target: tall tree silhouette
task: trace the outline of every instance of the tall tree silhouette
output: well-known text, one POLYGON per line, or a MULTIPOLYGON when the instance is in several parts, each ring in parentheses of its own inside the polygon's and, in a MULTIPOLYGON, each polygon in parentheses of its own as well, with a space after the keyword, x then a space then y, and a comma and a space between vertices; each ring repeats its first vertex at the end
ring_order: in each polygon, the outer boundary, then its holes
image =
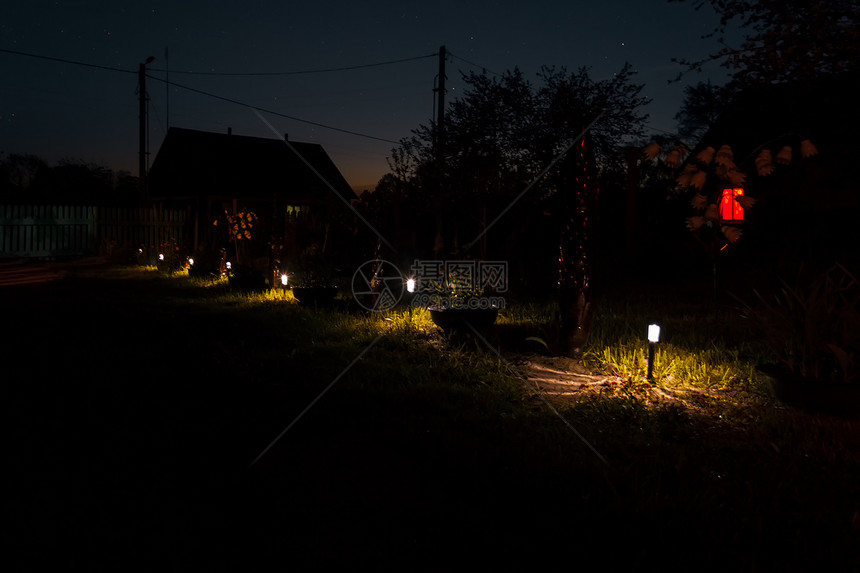
POLYGON ((394 175, 424 195, 428 213, 442 214, 444 222, 437 234, 434 251, 438 256, 467 255, 481 258, 486 252, 486 244, 471 237, 486 239, 489 225, 505 228, 505 220, 524 212, 527 204, 545 205, 554 211, 556 242, 541 248, 556 249, 553 258, 561 254, 564 262, 559 269, 559 301, 565 334, 561 351, 569 355, 583 350, 591 312, 596 258, 597 174, 602 166, 614 165, 625 142, 642 135, 646 115, 641 110, 650 100, 641 96, 642 86, 632 83, 633 72, 629 64, 608 80, 594 81, 585 67, 571 73, 564 68, 544 67, 538 75, 538 86, 526 80, 518 69, 498 77, 472 73, 463 76, 468 87, 460 98, 450 103, 443 162, 439 161, 433 150, 435 125, 420 126, 392 152, 391 166, 394 175))
POLYGON ((729 85, 735 89, 762 83, 777 83, 794 80, 808 80, 830 75, 856 71, 860 57, 860 4, 855 0, 809 0, 805 1, 767 0, 668 0, 677 2, 692 1, 696 10, 709 5, 720 18, 719 24, 705 38, 715 40, 719 48, 707 57, 697 60, 682 58, 674 59, 688 69, 701 71, 704 64, 715 61, 730 70, 732 75, 729 85), (733 31, 747 31, 738 45, 732 45, 727 36, 733 31))

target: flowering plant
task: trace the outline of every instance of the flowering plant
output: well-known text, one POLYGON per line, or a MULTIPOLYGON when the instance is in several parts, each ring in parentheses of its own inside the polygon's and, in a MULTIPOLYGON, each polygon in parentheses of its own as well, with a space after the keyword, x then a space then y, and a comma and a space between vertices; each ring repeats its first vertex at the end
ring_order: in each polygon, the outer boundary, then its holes
MULTIPOLYGON (((236 261, 238 265, 245 257, 240 255, 240 251, 245 255, 247 251, 247 244, 254 238, 254 230, 258 223, 258 217, 254 212, 250 211, 231 215, 228 211, 225 210, 223 220, 228 233, 229 240, 233 243, 236 255, 236 261)), ((214 226, 218 226, 220 220, 216 219, 213 223, 214 226)))

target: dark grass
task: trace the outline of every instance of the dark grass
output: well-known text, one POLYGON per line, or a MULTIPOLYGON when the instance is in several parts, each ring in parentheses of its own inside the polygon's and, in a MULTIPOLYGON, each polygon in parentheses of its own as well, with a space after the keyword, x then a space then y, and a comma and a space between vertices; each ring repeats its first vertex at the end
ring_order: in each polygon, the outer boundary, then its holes
MULTIPOLYGON (((22 568, 35 568, 57 545, 72 545, 89 570, 362 570, 420 571, 654 567, 664 570, 849 571, 858 569, 860 429, 857 422, 785 409, 754 396, 725 397, 730 403, 691 409, 650 403, 634 394, 598 396, 558 409, 609 462, 607 467, 490 352, 474 339, 445 339, 430 328, 375 319, 341 308, 309 310, 283 301, 247 302, 217 287, 135 271, 106 270, 104 274, 0 291, 4 330, 14 333, 2 347, 11 424, 15 542, 23 551, 22 568), (382 332, 386 333, 254 466, 250 462, 382 332)), ((487 337, 501 348, 514 337, 510 325, 487 337)))

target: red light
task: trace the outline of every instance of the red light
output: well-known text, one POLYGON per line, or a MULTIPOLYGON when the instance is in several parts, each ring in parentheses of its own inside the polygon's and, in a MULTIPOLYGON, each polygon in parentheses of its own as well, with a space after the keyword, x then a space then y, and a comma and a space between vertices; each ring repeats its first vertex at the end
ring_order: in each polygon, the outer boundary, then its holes
POLYGON ((723 190, 720 205, 720 218, 725 222, 742 222, 744 218, 743 208, 737 200, 737 197, 743 196, 744 192, 743 188, 728 188, 723 190))

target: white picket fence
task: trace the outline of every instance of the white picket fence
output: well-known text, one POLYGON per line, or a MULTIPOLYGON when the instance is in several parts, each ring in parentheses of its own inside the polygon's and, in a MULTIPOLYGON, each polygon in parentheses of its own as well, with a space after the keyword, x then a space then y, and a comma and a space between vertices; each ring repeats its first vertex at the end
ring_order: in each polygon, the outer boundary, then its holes
POLYGON ((153 208, 127 208, 115 207, 32 205, 0 205, 0 258, 38 258, 95 254, 106 248, 146 246, 156 246, 172 241, 180 242, 184 232, 185 212, 181 210, 153 208))

